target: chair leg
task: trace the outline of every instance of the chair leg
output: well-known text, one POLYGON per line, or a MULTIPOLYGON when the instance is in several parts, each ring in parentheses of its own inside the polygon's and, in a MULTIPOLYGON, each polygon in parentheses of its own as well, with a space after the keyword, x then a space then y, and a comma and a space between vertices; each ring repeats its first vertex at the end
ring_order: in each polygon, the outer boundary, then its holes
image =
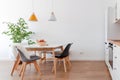
POLYGON ((54 72, 54 60, 53 63, 52 72, 54 72))
POLYGON ((40 75, 41 75, 40 67, 38 65, 36 61, 33 62, 35 67, 38 73, 39 71, 40 75))
POLYGON ((14 65, 11 72, 11 76, 13 76, 13 73, 15 69, 17 62, 16 60, 14 63, 14 65))
POLYGON ((12 76, 15 69, 17 69, 18 66, 20 62, 20 59, 18 55, 17 58, 12 69, 11 76, 12 76))
POLYGON ((27 63, 25 61, 23 64, 23 69, 21 75, 21 80, 23 80, 24 74, 26 67, 27 63))
POLYGON ((38 69, 36 65, 35 61, 33 62, 36 70, 38 73, 38 69))
POLYGON ((23 71, 24 64, 22 64, 19 74, 20 77, 21 75, 21 74, 23 71))
POLYGON ((66 67, 66 62, 65 58, 63 58, 64 70, 66 72, 67 72, 66 67))
POLYGON ((54 60, 54 65, 52 69, 52 72, 54 72, 56 76, 56 67, 58 59, 56 57, 54 60))
POLYGON ((69 67, 71 67, 71 63, 68 56, 67 58, 66 56, 66 60, 69 65, 69 67))

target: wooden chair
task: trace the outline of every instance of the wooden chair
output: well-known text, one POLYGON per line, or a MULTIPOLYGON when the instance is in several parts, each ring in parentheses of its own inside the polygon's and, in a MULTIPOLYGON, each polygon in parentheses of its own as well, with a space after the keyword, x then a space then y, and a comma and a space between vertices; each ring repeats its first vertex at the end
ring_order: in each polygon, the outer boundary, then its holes
MULTIPOLYGON (((69 59, 69 50, 71 46, 73 43, 69 43, 65 48, 61 54, 56 54, 55 57, 56 63, 54 64, 56 64, 58 60, 62 60, 64 65, 64 71, 67 72, 66 68, 66 64, 68 64, 71 68, 71 63, 69 59)), ((51 71, 54 71, 54 67, 53 70, 51 71)))
POLYGON ((20 74, 19 75, 21 76, 21 80, 23 80, 24 73, 26 68, 27 64, 29 64, 33 63, 36 69, 40 74, 41 75, 40 67, 38 65, 36 61, 37 60, 41 58, 38 56, 33 56, 32 58, 32 55, 30 59, 26 58, 26 57, 23 52, 19 49, 17 47, 17 50, 20 56, 21 62, 22 60, 22 65, 20 70, 20 74))
MULTIPOLYGON (((18 53, 16 49, 17 46, 13 46, 15 47, 14 50, 14 54, 18 55, 17 56, 15 62, 14 60, 14 64, 11 72, 11 76, 13 76, 14 71, 17 70, 18 67, 22 65, 22 63, 20 59, 20 55, 18 53)), ((35 58, 37 56, 35 55, 30 55, 30 58, 35 58)))

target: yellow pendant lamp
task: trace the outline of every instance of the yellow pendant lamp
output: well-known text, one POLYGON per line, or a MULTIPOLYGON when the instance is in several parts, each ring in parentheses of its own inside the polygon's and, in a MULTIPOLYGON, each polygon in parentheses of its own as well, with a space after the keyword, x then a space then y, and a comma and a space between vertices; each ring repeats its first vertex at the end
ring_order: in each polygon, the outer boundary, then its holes
MULTIPOLYGON (((29 21, 38 21, 37 17, 36 17, 35 13, 33 12, 29 19, 29 21)), ((32 6, 34 12, 34 10, 33 0, 32 1, 32 6)))
POLYGON ((38 20, 35 14, 34 15, 34 11, 33 14, 30 16, 29 21, 38 21, 38 20))

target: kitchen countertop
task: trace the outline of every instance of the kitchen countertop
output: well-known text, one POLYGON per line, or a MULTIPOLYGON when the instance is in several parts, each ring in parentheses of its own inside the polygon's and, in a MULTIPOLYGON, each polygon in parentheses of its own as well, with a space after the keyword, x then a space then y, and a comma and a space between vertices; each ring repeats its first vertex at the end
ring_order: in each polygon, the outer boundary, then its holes
POLYGON ((108 40, 108 42, 115 44, 119 46, 120 46, 120 40, 108 40))

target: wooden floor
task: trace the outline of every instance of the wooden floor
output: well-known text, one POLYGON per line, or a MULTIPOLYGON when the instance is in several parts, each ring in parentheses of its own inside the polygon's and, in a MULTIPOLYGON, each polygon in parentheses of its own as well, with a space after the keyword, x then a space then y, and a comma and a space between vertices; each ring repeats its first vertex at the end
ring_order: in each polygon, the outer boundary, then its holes
MULTIPOLYGON (((68 70, 69 71, 65 73, 64 70, 62 62, 61 64, 60 62, 57 66, 57 74, 56 76, 51 72, 53 63, 49 61, 50 62, 43 63, 45 64, 40 64, 41 70, 41 71, 43 75, 41 76, 37 73, 33 65, 32 64, 30 68, 30 65, 28 65, 25 73, 24 80, 111 80, 110 77, 109 73, 104 62, 100 61, 76 61, 72 62, 72 68, 68 70)), ((13 62, 7 61, 0 61, 0 80, 20 80, 20 76, 19 78, 18 73, 19 69, 16 71, 15 72, 13 76, 10 76, 11 69, 13 64, 13 62)))

